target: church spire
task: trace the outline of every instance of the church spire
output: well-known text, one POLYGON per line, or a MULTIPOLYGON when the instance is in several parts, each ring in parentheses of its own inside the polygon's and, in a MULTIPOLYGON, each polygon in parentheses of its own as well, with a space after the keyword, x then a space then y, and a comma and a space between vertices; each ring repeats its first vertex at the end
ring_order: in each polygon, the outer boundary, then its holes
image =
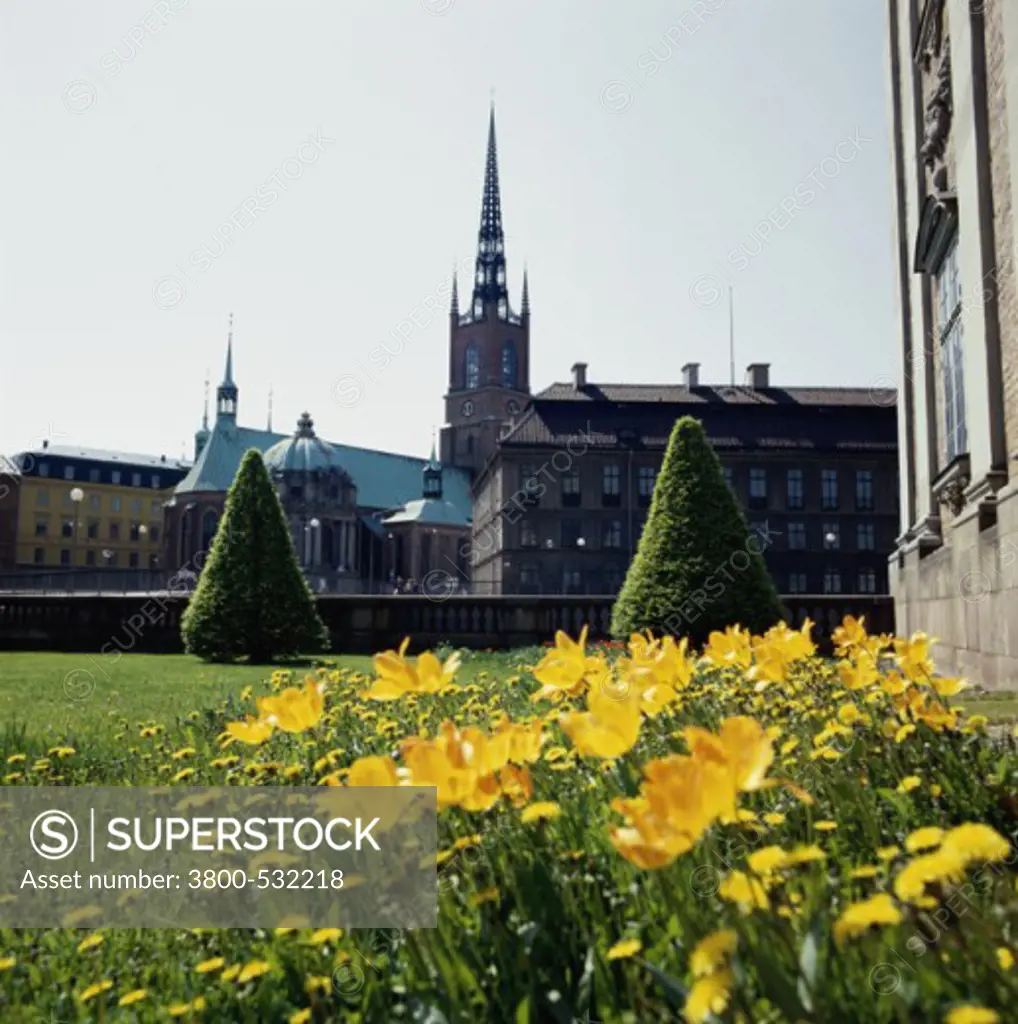
POLYGON ((229 316, 227 357, 223 380, 217 389, 217 421, 221 419, 235 421, 237 409, 238 390, 233 378, 233 355, 232 350, 233 316, 232 311, 229 316))
POLYGON ((530 311, 528 272, 526 265, 524 267, 521 303, 521 314, 524 318, 529 317, 530 311))
POLYGON ((472 314, 476 320, 484 315, 484 307, 490 303, 497 303, 500 319, 508 319, 508 299, 506 285, 504 246, 504 234, 502 224, 494 109, 493 103, 490 112, 486 164, 476 262, 472 314))
POLYGON ((458 280, 458 275, 457 268, 455 264, 452 276, 452 287, 450 307, 450 316, 454 319, 458 317, 459 313, 458 280))

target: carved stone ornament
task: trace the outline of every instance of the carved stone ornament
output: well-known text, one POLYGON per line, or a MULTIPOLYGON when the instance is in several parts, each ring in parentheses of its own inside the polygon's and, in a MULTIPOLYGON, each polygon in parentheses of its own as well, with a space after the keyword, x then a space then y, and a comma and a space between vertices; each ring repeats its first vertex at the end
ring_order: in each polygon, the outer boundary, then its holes
POLYGON ((943 473, 934 481, 932 489, 939 504, 946 505, 955 517, 961 512, 966 503, 965 492, 971 480, 970 462, 968 454, 962 454, 954 459, 943 473))
POLYGON ((951 95, 951 82, 950 53, 945 53, 939 63, 936 86, 926 105, 924 141, 920 149, 920 154, 924 164, 931 171, 934 187, 939 191, 945 191, 948 185, 946 168, 944 162, 951 125, 953 110, 951 95))

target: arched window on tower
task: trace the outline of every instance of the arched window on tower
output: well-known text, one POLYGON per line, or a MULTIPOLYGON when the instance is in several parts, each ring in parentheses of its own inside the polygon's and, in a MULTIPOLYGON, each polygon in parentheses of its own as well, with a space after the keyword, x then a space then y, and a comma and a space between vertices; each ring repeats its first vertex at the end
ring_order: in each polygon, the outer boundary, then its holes
POLYGON ((502 386, 508 388, 517 388, 517 358, 515 345, 510 341, 505 341, 502 347, 501 354, 501 370, 502 386))
POLYGON ((466 348, 465 357, 465 385, 467 389, 476 389, 479 385, 479 356, 477 347, 474 343, 470 343, 466 348))

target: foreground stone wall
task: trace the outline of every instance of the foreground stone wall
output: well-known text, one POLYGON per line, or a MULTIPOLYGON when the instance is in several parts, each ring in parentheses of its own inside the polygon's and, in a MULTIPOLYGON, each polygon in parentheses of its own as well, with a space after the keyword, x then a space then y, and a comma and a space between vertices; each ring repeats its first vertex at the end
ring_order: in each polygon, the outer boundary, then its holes
POLYGON ((890 578, 896 606, 898 631, 905 634, 920 629, 939 639, 933 653, 940 672, 961 675, 989 689, 1018 689, 1018 489, 1009 488, 999 494, 997 524, 981 531, 976 517, 955 521, 944 529, 951 533, 948 543, 923 557, 914 549, 892 563, 890 578))

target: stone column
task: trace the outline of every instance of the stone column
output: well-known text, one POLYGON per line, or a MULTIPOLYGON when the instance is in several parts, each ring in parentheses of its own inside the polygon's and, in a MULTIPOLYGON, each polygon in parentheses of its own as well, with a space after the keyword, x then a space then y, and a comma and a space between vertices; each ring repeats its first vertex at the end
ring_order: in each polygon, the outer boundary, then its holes
POLYGON ((953 119, 951 132, 954 148, 959 218, 958 250, 963 302, 962 315, 965 403, 971 481, 966 494, 970 515, 998 489, 1000 469, 1007 471, 1003 413, 992 201, 986 110, 985 12, 970 13, 968 4, 948 4, 947 9, 950 38, 953 119))

